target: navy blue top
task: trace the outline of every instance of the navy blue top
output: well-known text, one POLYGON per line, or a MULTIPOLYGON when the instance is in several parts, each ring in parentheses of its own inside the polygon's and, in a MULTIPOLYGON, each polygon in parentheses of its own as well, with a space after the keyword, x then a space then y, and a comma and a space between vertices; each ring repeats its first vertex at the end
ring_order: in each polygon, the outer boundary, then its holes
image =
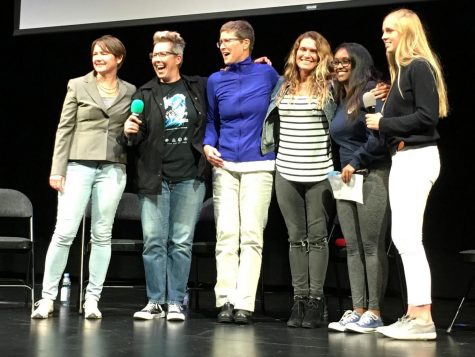
MULTIPOLYGON (((352 119, 348 118, 346 106, 346 102, 341 102, 338 106, 334 117, 330 126, 330 134, 333 139, 339 146, 340 159, 342 168, 349 164, 355 169, 359 169, 368 168, 377 163, 386 162, 390 161, 389 152, 382 137, 381 138, 371 130, 367 129, 365 121, 365 115, 367 112, 362 103, 359 113, 358 118, 352 119)), ((376 112, 380 112, 382 107, 382 101, 378 99, 376 102, 376 112)), ((370 82, 366 88, 368 91, 376 86, 374 82, 370 82)))
POLYGON ((264 64, 255 64, 249 56, 244 61, 232 64, 225 70, 213 73, 208 80, 207 92, 208 102, 208 110, 206 130, 203 145, 210 145, 217 148, 223 160, 233 162, 244 162, 270 160, 275 160, 275 152, 270 152, 262 156, 260 149, 261 134, 263 122, 270 102, 270 95, 279 77, 277 73, 271 66, 264 64))

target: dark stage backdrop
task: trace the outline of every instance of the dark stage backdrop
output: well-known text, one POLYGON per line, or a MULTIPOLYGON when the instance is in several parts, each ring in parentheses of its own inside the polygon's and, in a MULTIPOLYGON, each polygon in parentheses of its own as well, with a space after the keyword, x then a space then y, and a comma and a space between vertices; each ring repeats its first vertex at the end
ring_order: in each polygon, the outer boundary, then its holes
MULTIPOLYGON (((83 75, 91 70, 89 47, 94 39, 106 33, 110 33, 120 38, 127 47, 128 55, 120 74, 122 78, 139 86, 154 76, 147 54, 151 51, 152 36, 155 31, 167 29, 179 31, 187 42, 182 70, 186 74, 208 75, 222 67, 221 57, 215 45, 222 20, 212 20, 115 28, 104 30, 90 30, 33 35, 13 36, 13 0, 1 2, 0 43, 2 49, 0 102, 2 107, 0 150, 0 187, 19 189, 32 199, 35 210, 35 225, 38 274, 42 273, 46 248, 55 224, 56 194, 47 186, 55 133, 68 79, 83 75)), ((445 71, 452 110, 450 117, 440 123, 441 140, 439 144, 442 166, 440 177, 433 189, 428 204, 424 230, 425 242, 433 275, 433 290, 436 297, 453 297, 460 294, 466 277, 465 267, 458 262, 457 251, 474 247, 473 222, 475 218, 473 206, 474 189, 470 172, 474 126, 469 104, 473 102, 473 95, 465 84, 472 81, 471 44, 460 50, 454 41, 471 41, 474 37, 473 17, 467 11, 468 1, 436 1, 430 2, 400 4, 416 11, 427 25, 433 46, 440 55, 445 71)), ((285 58, 295 38, 304 31, 317 30, 325 36, 333 47, 345 41, 358 42, 370 49, 379 68, 385 72, 387 68, 381 36, 382 19, 395 5, 375 6, 314 12, 246 17, 256 30, 255 56, 268 55, 278 72, 282 71, 285 58)), ((274 285, 290 285, 285 227, 275 202, 272 207, 265 239, 264 258, 266 283, 274 285)), ((15 269, 16 263, 9 257, 1 256, 0 270, 15 269)), ((67 269, 76 275, 77 249, 73 248, 73 260, 67 269)))

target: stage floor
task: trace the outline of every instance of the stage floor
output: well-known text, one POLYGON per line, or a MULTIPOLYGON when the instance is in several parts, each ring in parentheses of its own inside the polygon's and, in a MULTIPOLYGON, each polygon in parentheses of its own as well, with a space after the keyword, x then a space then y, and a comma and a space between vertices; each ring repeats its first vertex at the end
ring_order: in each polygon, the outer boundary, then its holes
MULTIPOLYGON (((290 292, 266 294, 266 313, 261 311, 257 302, 253 325, 243 326, 218 324, 215 319, 216 312, 212 305, 212 294, 206 291, 200 294, 200 310, 189 312, 185 323, 168 322, 164 319, 145 321, 133 321, 132 314, 144 306, 144 290, 105 289, 100 307, 103 314, 103 320, 88 321, 78 314, 76 306, 64 307, 56 305, 53 317, 46 320, 30 320, 30 310, 20 303, 4 299, 13 297, 2 288, 0 294, 0 314, 2 325, 0 332, 0 355, 4 357, 17 356, 68 357, 131 356, 156 357, 207 356, 220 357, 247 356, 251 357, 306 356, 350 356, 359 357, 402 356, 425 357, 448 356, 470 357, 474 355, 475 345, 475 332, 467 327, 457 326, 450 335, 445 332, 458 301, 434 301, 434 318, 438 327, 438 337, 436 341, 399 341, 385 338, 378 334, 360 334, 329 332, 326 327, 314 329, 301 329, 287 328, 285 324, 291 300, 290 292)), ((397 318, 402 311, 400 299, 386 298, 385 321, 397 318)), ((329 295, 328 300, 329 313, 332 320, 339 319, 339 314, 336 297, 329 295)), ((460 316, 459 322, 475 319, 473 302, 468 302, 460 316)))

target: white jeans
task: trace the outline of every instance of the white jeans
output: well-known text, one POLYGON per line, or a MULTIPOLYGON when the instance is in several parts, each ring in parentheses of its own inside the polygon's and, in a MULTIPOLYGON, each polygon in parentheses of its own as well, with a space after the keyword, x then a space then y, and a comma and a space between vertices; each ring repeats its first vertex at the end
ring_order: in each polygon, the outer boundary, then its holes
POLYGON ((217 234, 216 252, 217 274, 217 282, 215 287, 216 301, 216 306, 219 307, 229 302, 239 309, 254 311, 256 291, 260 273, 263 243, 263 232, 266 225, 273 184, 273 173, 264 171, 242 173, 229 171, 219 168, 213 168, 213 195, 217 234))
POLYGON ((428 146, 420 148, 407 148, 394 154, 392 158, 392 165, 389 180, 389 193, 392 216, 392 239, 401 256, 404 268, 408 295, 408 304, 417 306, 431 304, 431 276, 429 266, 422 241, 423 221, 426 204, 429 193, 439 174, 440 168, 439 152, 437 146, 428 146))

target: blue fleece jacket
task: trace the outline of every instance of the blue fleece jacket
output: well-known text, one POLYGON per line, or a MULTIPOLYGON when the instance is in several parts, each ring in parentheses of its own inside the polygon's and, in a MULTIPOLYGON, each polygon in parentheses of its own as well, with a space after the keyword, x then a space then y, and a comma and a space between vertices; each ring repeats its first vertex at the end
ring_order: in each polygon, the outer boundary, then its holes
POLYGON ((228 66, 226 70, 216 72, 209 77, 207 89, 208 105, 207 125, 203 145, 210 145, 217 148, 225 161, 238 162, 243 162, 269 160, 275 160, 274 151, 262 156, 260 149, 261 134, 262 126, 270 100, 270 95, 279 77, 277 73, 271 66, 264 64, 254 64, 249 56, 243 61, 228 66))

